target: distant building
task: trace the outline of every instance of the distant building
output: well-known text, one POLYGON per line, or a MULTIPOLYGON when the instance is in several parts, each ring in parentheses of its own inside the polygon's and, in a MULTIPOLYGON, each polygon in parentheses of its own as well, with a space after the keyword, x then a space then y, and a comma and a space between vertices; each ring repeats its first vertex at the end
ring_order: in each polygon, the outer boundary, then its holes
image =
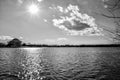
POLYGON ((21 47, 22 43, 23 42, 16 38, 12 39, 14 40, 9 41, 7 46, 10 47, 21 47))

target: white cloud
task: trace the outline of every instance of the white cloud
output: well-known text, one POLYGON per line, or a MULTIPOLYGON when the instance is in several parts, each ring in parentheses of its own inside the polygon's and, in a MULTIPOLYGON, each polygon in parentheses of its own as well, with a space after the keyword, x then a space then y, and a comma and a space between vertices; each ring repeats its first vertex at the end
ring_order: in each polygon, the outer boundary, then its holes
POLYGON ((20 36, 19 39, 22 40, 24 38, 20 36))
MULTIPOLYGON (((28 0, 18 0, 18 2, 20 5, 24 3, 24 2, 28 0)), ((44 0, 36 0, 36 2, 40 3, 41 2, 44 0)), ((31 0, 31 2, 32 2, 32 1, 31 0)))
POLYGON ((36 0, 39 2, 44 1, 42 0, 36 0))
POLYGON ((101 0, 104 2, 108 2, 110 0, 101 0))
POLYGON ((57 41, 67 41, 69 39, 65 38, 58 38, 57 41))
POLYGON ((0 40, 10 40, 15 39, 13 37, 9 36, 0 36, 0 40))
POLYGON ((53 21, 53 25, 64 31, 68 34, 73 35, 89 36, 98 35, 96 36, 101 35, 102 35, 101 31, 103 30, 100 28, 98 28, 97 24, 95 22, 95 18, 92 18, 94 17, 87 15, 89 14, 84 14, 80 13, 80 10, 78 6, 75 6, 70 4, 67 8, 64 9, 63 7, 59 6, 56 7, 56 8, 52 8, 52 9, 56 9, 57 7, 57 10, 62 13, 68 15, 66 16, 60 16, 59 20, 58 18, 57 20, 56 18, 51 21, 53 21), (75 26, 79 27, 80 26, 76 24, 75 21, 76 21, 80 23, 86 24, 90 27, 86 28, 83 28, 85 29, 79 30, 70 29, 66 26, 69 26, 69 27, 74 28, 75 26), (71 23, 70 24, 70 25, 67 24, 67 25, 64 24, 67 22, 71 23))
POLYGON ((108 8, 108 5, 104 5, 104 8, 108 8))
MULTIPOLYGON (((8 36, 0 36, 0 40, 7 41, 14 39, 14 37, 8 36)), ((18 39, 23 40, 23 37, 19 37, 18 39)))
POLYGON ((21 5, 23 2, 23 0, 18 0, 18 1, 21 5))
POLYGON ((68 41, 68 39, 66 38, 58 38, 56 39, 48 39, 44 40, 47 42, 54 43, 63 43, 68 41))
POLYGON ((44 22, 48 22, 48 20, 47 19, 43 19, 44 22))

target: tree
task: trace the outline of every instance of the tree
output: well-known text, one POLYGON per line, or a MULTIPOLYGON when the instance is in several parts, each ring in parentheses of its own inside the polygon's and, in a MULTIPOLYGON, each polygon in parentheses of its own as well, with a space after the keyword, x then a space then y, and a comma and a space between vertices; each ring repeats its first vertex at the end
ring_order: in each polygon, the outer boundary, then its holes
POLYGON ((14 39, 8 42, 8 47, 20 47, 22 45, 22 41, 18 40, 20 39, 15 38, 14 39))
POLYGON ((111 31, 107 30, 109 32, 115 35, 114 36, 113 38, 114 40, 115 41, 119 43, 120 43, 120 0, 102 0, 104 4, 104 8, 109 12, 109 14, 101 13, 101 15, 107 18, 112 19, 113 19, 114 22, 116 26, 115 25, 116 29, 115 31, 111 31))
POLYGON ((5 47, 6 45, 7 44, 1 43, 0 42, 0 47, 5 47))

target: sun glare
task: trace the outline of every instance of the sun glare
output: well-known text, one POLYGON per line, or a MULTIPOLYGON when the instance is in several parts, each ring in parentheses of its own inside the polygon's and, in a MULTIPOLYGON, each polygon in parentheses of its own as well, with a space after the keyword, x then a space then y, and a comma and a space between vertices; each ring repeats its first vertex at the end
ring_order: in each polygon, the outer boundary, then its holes
POLYGON ((28 12, 33 15, 35 15, 39 13, 39 8, 37 4, 32 4, 28 6, 28 12))

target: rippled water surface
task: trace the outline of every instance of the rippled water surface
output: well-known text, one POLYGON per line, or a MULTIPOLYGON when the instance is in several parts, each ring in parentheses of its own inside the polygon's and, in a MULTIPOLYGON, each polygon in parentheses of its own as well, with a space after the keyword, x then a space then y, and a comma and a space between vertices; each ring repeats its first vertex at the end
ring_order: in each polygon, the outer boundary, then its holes
POLYGON ((0 80, 120 80, 120 48, 116 47, 112 48, 113 47, 105 48, 81 48, 64 48, 60 47, 62 48, 1 48, 0 51, 0 80))

